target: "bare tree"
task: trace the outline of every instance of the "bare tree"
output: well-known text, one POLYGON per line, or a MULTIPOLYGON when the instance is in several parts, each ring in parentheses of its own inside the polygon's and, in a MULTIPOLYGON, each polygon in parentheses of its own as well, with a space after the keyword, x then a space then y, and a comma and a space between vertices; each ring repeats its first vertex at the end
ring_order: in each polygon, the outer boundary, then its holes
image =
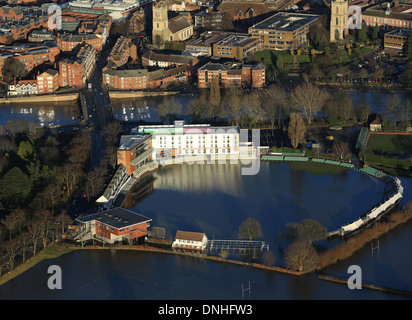
POLYGON ((223 100, 225 108, 224 108, 226 117, 230 118, 233 124, 237 126, 239 126, 242 115, 242 104, 241 102, 242 98, 242 94, 237 86, 233 86, 231 87, 230 87, 228 91, 227 91, 223 100))
POLYGON ((35 219, 33 219, 29 221, 28 226, 28 232, 31 240, 32 248, 33 255, 36 255, 37 249, 39 242, 39 238, 40 240, 42 226, 41 225, 42 222, 35 219))
POLYGON ((193 99, 186 105, 185 110, 185 114, 193 116, 197 121, 200 121, 206 118, 208 114, 209 106, 208 102, 205 100, 200 98, 198 99, 193 99))
POLYGON ((320 112, 322 108, 328 97, 328 93, 325 91, 318 88, 317 86, 310 83, 304 83, 297 86, 290 96, 291 107, 303 114, 308 124, 311 124, 312 117, 315 116, 316 117, 318 112, 320 112))
POLYGON ((26 252, 28 251, 30 242, 30 235, 27 231, 22 233, 18 236, 19 247, 21 251, 22 261, 25 262, 26 258, 26 252))
POLYGON ((265 95, 263 99, 263 108, 268 119, 271 125, 271 128, 274 129, 276 121, 280 124, 284 113, 286 94, 284 90, 276 85, 269 88, 265 95))
POLYGON ((305 141, 305 134, 306 128, 302 118, 296 113, 291 113, 288 129, 288 135, 290 139, 293 148, 297 148, 300 143, 304 143, 305 141))
POLYGON ((105 128, 104 127, 103 134, 108 145, 117 145, 119 141, 119 137, 122 132, 123 132, 123 128, 120 122, 118 121, 112 121, 114 122, 110 122, 105 128))
POLYGON ((8 258, 9 260, 10 269, 13 270, 14 268, 15 259, 20 249, 18 239, 12 239, 14 240, 7 241, 4 245, 5 250, 8 258))
POLYGON ((349 152, 349 144, 346 142, 337 142, 333 144, 332 150, 335 154, 339 156, 340 159, 344 159, 347 155, 349 152))
POLYGON ((3 217, 2 223, 7 229, 9 233, 9 238, 10 242, 12 239, 13 233, 17 228, 17 230, 21 235, 27 216, 25 210, 19 208, 13 211, 4 218, 3 217))
POLYGON ((288 268, 302 272, 310 272, 314 270, 318 267, 319 263, 319 257, 316 251, 312 245, 306 239, 302 239, 295 242, 288 247, 285 251, 285 263, 288 268))
POLYGON ((211 110, 211 114, 214 119, 219 115, 220 115, 220 109, 221 101, 220 86, 219 79, 215 76, 212 81, 212 83, 210 87, 209 102, 211 110))

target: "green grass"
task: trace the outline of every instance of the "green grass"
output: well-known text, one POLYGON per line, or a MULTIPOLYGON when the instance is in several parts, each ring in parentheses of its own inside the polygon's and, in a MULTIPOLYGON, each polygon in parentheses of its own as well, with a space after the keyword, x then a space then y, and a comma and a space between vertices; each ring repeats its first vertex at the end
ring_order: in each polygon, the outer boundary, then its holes
MULTIPOLYGON (((289 52, 266 49, 265 50, 257 52, 251 57, 247 60, 249 61, 262 62, 267 65, 276 65, 276 60, 278 57, 282 57, 284 65, 285 64, 293 64, 293 57, 289 52)), ((301 63, 311 62, 310 57, 308 54, 302 54, 298 56, 298 61, 301 63)))
POLYGON ((385 155, 383 154, 400 155, 412 155, 412 135, 395 135, 387 134, 389 135, 383 134, 371 134, 369 140, 367 147, 367 150, 375 153, 385 155))

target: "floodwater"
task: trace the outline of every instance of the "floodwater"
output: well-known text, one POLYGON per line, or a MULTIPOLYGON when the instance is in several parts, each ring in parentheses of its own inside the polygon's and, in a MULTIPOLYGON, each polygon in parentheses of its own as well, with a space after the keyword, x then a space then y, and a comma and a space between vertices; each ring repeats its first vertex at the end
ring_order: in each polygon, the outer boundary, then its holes
MULTIPOLYGON (((252 217, 260 222, 264 236, 276 258, 276 265, 282 265, 282 253, 288 243, 278 236, 287 222, 297 222, 305 218, 317 219, 330 230, 359 216, 380 198, 383 185, 354 170, 348 170, 332 175, 293 169, 288 164, 261 162, 259 174, 252 176, 241 176, 240 165, 183 164, 165 167, 153 173, 153 192, 131 205, 130 209, 151 218, 153 226, 166 227, 166 233, 173 236, 177 230, 206 232, 210 239, 236 239, 239 225, 245 218, 252 217)), ((126 251, 92 250, 74 252, 58 258, 41 262, 28 271, 0 287, 0 299, 82 299, 191 300, 240 300, 244 298, 255 300, 358 299, 408 299, 408 297, 375 291, 369 289, 351 290, 345 285, 319 280, 315 274, 299 277, 247 267, 208 261, 199 258, 169 254, 126 251), (50 290, 47 286, 48 275, 47 268, 51 265, 59 265, 62 271, 62 290, 50 290), (242 293, 242 288, 248 287, 252 290, 242 293)), ((345 279, 349 278, 348 269, 349 265, 359 265, 362 271, 362 280, 366 283, 412 291, 412 277, 410 273, 412 265, 412 223, 407 223, 390 232, 379 240, 379 250, 366 246, 352 257, 328 268, 326 273, 345 279)), ((412 198, 412 180, 401 178, 405 191, 404 203, 412 198)))

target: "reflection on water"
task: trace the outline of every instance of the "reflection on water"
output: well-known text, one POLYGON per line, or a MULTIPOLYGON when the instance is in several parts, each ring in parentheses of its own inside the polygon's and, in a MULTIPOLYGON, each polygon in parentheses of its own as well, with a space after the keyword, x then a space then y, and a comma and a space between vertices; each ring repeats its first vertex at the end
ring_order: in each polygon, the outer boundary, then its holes
POLYGON ((4 125, 8 120, 15 120, 22 119, 26 121, 27 123, 32 122, 40 123, 41 126, 61 125, 75 123, 79 122, 80 111, 77 103, 72 102, 70 103, 30 103, 17 105, 15 104, 0 104, 0 125, 4 125))
MULTIPOLYGON (((270 247, 276 257, 276 265, 281 265, 282 253, 275 241, 278 229, 286 223, 309 217, 317 218, 327 225, 360 213, 381 196, 381 186, 368 177, 354 170, 349 170, 333 175, 314 175, 306 171, 292 169, 288 164, 261 162, 261 170, 257 176, 241 176, 239 166, 185 165, 170 166, 156 171, 141 180, 140 187, 132 190, 128 204, 132 209, 153 219, 152 225, 167 226, 167 232, 173 235, 176 229, 206 232, 211 239, 232 239, 237 237, 238 226, 247 217, 254 217, 262 224, 264 240, 272 243, 270 247)), ((242 300, 241 286, 251 282, 251 299, 406 299, 406 297, 366 289, 360 290, 349 290, 347 286, 318 279, 316 273, 299 277, 223 263, 217 263, 191 257, 131 251, 87 250, 72 253, 52 260, 44 260, 23 274, 0 287, 0 299, 144 299, 158 300, 189 299, 242 300), (52 263, 62 267, 63 290, 49 290, 47 286, 48 274, 47 269, 52 263)), ((350 258, 328 268, 326 273, 344 279, 349 277, 347 270, 349 265, 356 264, 362 268, 362 280, 367 283, 412 291, 411 265, 412 221, 380 238, 380 251, 372 254, 368 245, 350 258)), ((412 179, 402 179, 402 184, 405 188, 405 201, 412 199, 412 179)))
POLYGON ((261 162, 260 172, 254 176, 241 176, 240 165, 229 165, 188 164, 174 165, 161 168, 153 173, 154 192, 145 199, 134 206, 132 210, 153 219, 153 223, 167 229, 169 234, 174 235, 177 230, 183 230, 203 232, 218 239, 228 238, 232 239, 237 237, 238 228, 243 220, 249 217, 254 217, 261 223, 266 241, 274 244, 279 230, 285 230, 285 225, 290 222, 298 222, 308 217, 318 221, 330 230, 335 230, 344 224, 357 218, 381 199, 384 184, 373 180, 354 170, 346 170, 335 175, 313 175, 307 171, 291 169, 286 163, 275 163, 261 162))
MULTIPOLYGON (((163 101, 164 97, 143 97, 145 98, 121 99, 112 100, 112 107, 115 119, 127 121, 161 122, 160 118, 157 113, 156 108, 163 101)), ((370 105, 372 113, 383 113, 386 107, 385 106, 387 98, 393 94, 389 93, 361 92, 346 92, 345 94, 351 98, 354 108, 360 101, 365 101, 370 105)), ((185 118, 185 107, 191 100, 200 98, 208 100, 208 91, 203 91, 198 95, 182 95, 174 96, 182 105, 182 113, 180 118, 185 118)), ((396 94, 401 100, 402 100, 411 96, 407 94, 396 94)), ((190 122, 190 117, 186 119, 190 122)))

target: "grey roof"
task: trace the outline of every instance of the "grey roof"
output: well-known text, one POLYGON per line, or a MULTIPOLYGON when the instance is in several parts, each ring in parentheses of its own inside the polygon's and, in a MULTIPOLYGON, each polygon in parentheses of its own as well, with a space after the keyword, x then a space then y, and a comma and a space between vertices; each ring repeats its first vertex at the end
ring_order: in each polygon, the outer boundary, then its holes
POLYGON ((319 15, 307 14, 292 13, 286 12, 279 12, 249 28, 250 29, 271 29, 281 31, 293 31, 298 29, 316 20, 320 17, 319 15))
POLYGON ((228 67, 222 64, 218 63, 215 63, 209 62, 208 63, 198 69, 199 70, 212 70, 214 71, 221 70, 225 71, 229 69, 228 67))
POLYGON ((118 229, 146 222, 152 221, 152 219, 123 208, 114 208, 105 211, 99 212, 85 216, 76 219, 76 221, 83 223, 90 222, 95 220, 118 229))
POLYGON ((120 139, 119 148, 119 150, 130 150, 136 147, 142 143, 149 138, 150 138, 150 135, 142 135, 138 134, 140 135, 122 135, 120 139))

